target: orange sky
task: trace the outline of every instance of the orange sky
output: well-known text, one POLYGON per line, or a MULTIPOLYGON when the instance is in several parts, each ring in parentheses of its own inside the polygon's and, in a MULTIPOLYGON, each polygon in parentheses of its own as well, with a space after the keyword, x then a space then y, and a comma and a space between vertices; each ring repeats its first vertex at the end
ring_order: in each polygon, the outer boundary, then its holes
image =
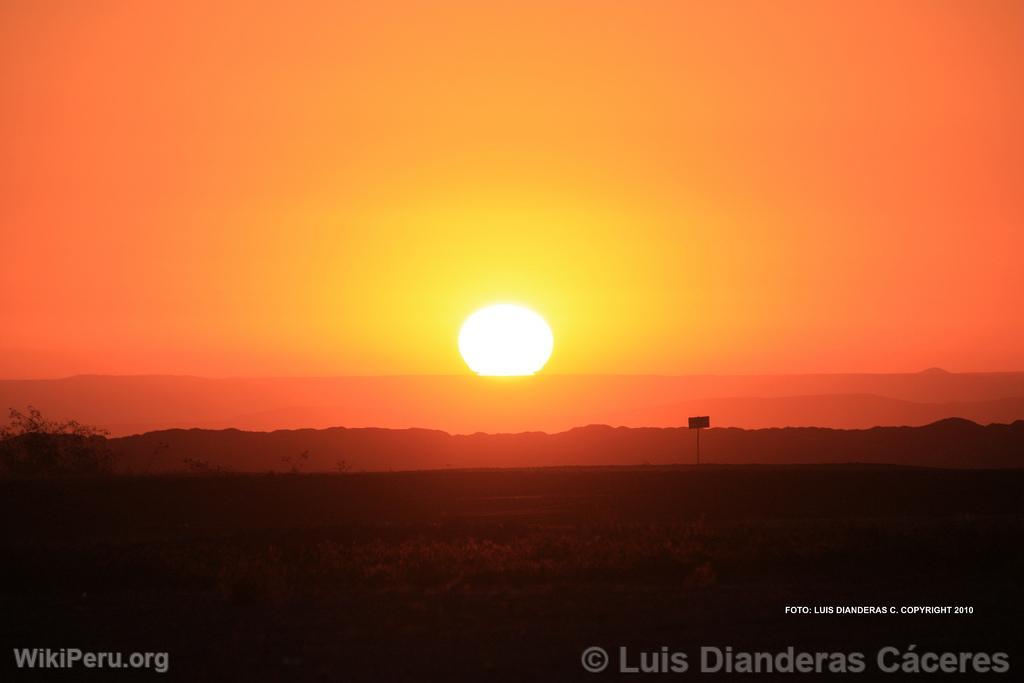
POLYGON ((474 308, 496 301, 522 301, 545 316, 555 331, 555 350, 546 373, 786 372, 1023 369, 1024 357, 1024 2, 1002 2, 403 2, 94 2, 14 0, 0 4, 0 377, 48 377, 79 373, 182 373, 213 375, 468 373, 455 348, 459 324, 474 308))

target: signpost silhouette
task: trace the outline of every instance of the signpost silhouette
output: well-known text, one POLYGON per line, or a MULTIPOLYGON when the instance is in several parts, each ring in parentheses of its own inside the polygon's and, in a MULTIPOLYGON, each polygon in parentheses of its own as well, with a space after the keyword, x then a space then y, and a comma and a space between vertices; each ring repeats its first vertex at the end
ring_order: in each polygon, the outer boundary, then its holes
POLYGON ((694 416, 688 418, 688 428, 692 430, 696 430, 697 458, 697 465, 700 465, 700 430, 704 428, 708 428, 710 424, 710 420, 709 416, 694 416))

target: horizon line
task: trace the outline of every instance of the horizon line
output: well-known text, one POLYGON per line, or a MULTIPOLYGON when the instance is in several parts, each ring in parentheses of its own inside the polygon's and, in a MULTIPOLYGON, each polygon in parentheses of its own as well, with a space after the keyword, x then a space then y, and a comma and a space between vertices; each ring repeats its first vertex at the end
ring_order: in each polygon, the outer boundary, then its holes
MULTIPOLYGON (((104 436, 106 440, 122 439, 169 432, 199 431, 204 432, 236 432, 252 434, 271 434, 283 432, 292 432, 344 430, 350 431, 427 432, 441 434, 451 437, 542 435, 556 436, 589 429, 622 430, 692 430, 687 425, 669 426, 643 426, 613 425, 605 423, 588 423, 557 431, 531 430, 508 432, 498 431, 450 432, 443 429, 413 426, 406 427, 346 426, 280 428, 268 430, 246 429, 235 427, 170 427, 114 436, 104 436)), ((700 431, 719 430, 764 431, 793 429, 853 432, 881 429, 922 429, 945 423, 964 423, 983 428, 991 426, 1012 426, 1020 422, 1024 422, 1024 418, 1006 422, 981 422, 958 416, 949 416, 919 425, 895 424, 881 424, 864 427, 845 428, 810 425, 782 425, 766 427, 741 427, 729 425, 711 426, 700 431)))
POLYGON ((967 370, 951 371, 941 367, 930 367, 919 370, 909 371, 750 372, 744 373, 700 372, 686 373, 618 373, 607 372, 585 373, 552 373, 540 372, 525 376, 501 377, 484 377, 471 372, 461 373, 425 373, 290 375, 201 375, 189 373, 79 373, 46 377, 0 377, 0 382, 16 382, 20 381, 37 382, 95 378, 130 379, 188 379, 218 381, 241 380, 293 380, 447 378, 511 381, 549 377, 568 378, 591 378, 604 377, 627 378, 731 378, 833 376, 935 375, 991 375, 1024 374, 1024 369, 1008 370, 967 370))

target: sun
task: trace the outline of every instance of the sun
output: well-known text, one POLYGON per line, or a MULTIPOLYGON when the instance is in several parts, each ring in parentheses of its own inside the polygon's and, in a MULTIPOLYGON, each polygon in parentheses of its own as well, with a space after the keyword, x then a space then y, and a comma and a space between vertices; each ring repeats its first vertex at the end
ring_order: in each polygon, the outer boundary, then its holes
POLYGON ((459 351, 469 368, 481 376, 521 376, 532 375, 541 369, 550 357, 553 347, 553 336, 550 326, 539 314, 523 306, 512 304, 496 304, 478 310, 468 317, 461 327, 458 339, 459 351))

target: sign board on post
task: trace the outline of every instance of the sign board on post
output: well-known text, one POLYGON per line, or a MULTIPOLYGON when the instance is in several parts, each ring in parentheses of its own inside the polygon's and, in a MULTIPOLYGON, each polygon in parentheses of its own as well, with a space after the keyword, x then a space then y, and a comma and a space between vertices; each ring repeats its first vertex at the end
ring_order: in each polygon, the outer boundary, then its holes
POLYGON ((696 442, 697 464, 700 465, 700 429, 708 428, 710 424, 710 420, 709 416, 692 416, 688 418, 688 427, 692 430, 696 430, 696 442))

